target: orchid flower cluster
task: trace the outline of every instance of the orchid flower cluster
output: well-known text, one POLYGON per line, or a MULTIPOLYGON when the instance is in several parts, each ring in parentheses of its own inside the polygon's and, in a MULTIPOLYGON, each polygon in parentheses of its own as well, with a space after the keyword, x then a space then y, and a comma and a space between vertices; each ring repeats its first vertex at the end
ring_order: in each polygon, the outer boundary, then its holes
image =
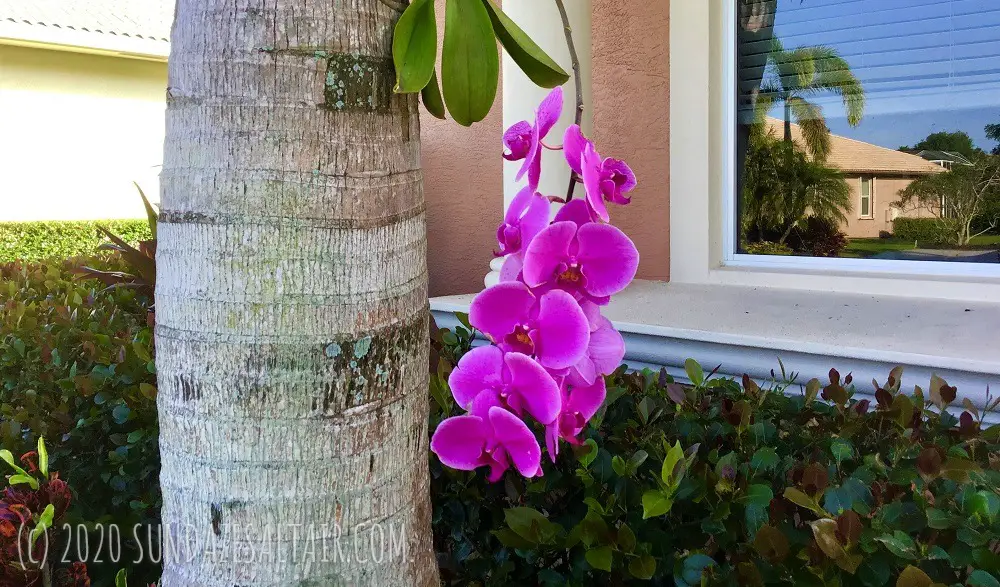
POLYGON ((606 202, 629 204, 629 193, 636 185, 635 175, 623 161, 602 157, 576 124, 567 128, 561 148, 542 143, 559 118, 563 108, 563 90, 557 87, 539 105, 533 125, 525 120, 514 125, 504 134, 504 159, 523 162, 516 179, 528 178, 527 186, 514 198, 498 231, 499 255, 506 256, 499 283, 481 292, 472 303, 469 318, 471 325, 488 336, 492 344, 468 351, 450 375, 448 384, 458 405, 468 413, 441 421, 433 436, 430 447, 445 465, 462 471, 490 466, 489 480, 496 483, 511 465, 526 478, 541 476, 541 446, 526 420, 528 416, 544 428, 545 445, 554 463, 562 440, 575 445, 582 444, 579 436, 606 399, 604 376, 613 373, 624 357, 624 340, 612 323, 601 315, 601 307, 633 280, 640 256, 632 240, 610 223, 606 202), (568 165, 586 190, 585 198, 567 201, 550 222, 550 202, 560 200, 538 194, 543 149, 563 150, 568 165))

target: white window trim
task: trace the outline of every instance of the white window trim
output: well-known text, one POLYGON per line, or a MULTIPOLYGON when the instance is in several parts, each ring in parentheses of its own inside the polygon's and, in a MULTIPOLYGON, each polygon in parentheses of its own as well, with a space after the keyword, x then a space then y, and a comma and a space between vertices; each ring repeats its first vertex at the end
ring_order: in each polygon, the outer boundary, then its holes
POLYGON ((875 210, 876 178, 874 175, 861 175, 858 180, 859 184, 859 196, 858 209, 859 211, 858 220, 873 220, 875 217, 875 210), (861 201, 865 198, 863 191, 865 178, 870 178, 870 191, 868 196, 869 202, 868 208, 869 212, 867 215, 861 214, 861 201))
POLYGON ((675 282, 770 287, 943 299, 993 301, 1000 299, 1000 264, 991 264, 758 256, 735 253, 735 173, 732 156, 735 126, 735 56, 735 3, 730 0, 706 2, 675 0, 670 3, 670 208, 671 280, 675 282))

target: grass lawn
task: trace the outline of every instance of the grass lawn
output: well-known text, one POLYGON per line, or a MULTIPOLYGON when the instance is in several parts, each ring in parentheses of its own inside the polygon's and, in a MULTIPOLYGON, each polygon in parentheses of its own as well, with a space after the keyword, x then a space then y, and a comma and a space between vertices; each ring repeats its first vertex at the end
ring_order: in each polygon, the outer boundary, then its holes
MULTIPOLYGON (((847 247, 842 254, 841 257, 867 258, 886 251, 902 251, 915 249, 914 243, 910 241, 904 241, 894 238, 885 239, 875 238, 863 238, 861 239, 850 239, 847 247)), ((995 246, 1000 248, 1000 235, 982 235, 972 239, 968 249, 988 248, 995 246)), ((921 245, 916 248, 958 248, 956 247, 944 247, 928 245, 921 245)))

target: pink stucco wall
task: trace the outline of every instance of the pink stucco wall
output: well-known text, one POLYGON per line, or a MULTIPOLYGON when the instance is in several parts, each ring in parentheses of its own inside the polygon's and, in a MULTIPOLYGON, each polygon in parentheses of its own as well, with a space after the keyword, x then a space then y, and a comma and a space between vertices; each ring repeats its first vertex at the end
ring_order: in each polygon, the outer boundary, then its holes
POLYGON ((626 207, 612 206, 612 221, 635 241, 640 252, 641 259, 638 277, 645 279, 669 280, 669 1, 623 2, 616 0, 593 0, 593 98, 595 139, 601 154, 626 160, 639 178, 639 186, 632 194, 632 203, 626 207))
MULTIPOLYGON (((639 278, 665 280, 669 278, 669 117, 668 1, 625 3, 615 0, 593 0, 593 105, 596 141, 602 155, 625 159, 637 173, 641 185, 633 193, 633 203, 627 207, 613 207, 613 221, 635 241, 642 257, 639 278)), ((422 114, 422 147, 428 226, 428 262, 431 296, 476 292, 481 289, 495 245, 493 238, 503 210, 501 142, 502 114, 499 95, 489 118, 469 129, 422 114)))
POLYGON ((427 203, 428 263, 431 296, 478 292, 481 288, 496 246, 495 236, 503 211, 502 161, 501 155, 502 115, 499 91, 497 100, 487 119, 469 128, 462 127, 450 119, 442 121, 421 112, 422 152, 425 198, 427 203))

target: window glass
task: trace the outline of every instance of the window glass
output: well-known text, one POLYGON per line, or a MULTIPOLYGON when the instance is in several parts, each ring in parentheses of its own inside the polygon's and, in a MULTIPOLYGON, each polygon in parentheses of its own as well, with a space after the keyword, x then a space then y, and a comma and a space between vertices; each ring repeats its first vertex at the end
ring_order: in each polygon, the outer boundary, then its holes
POLYGON ((731 0, 737 3, 737 27, 736 240, 738 253, 1000 263, 1000 0, 731 0))
POLYGON ((864 218, 871 216, 871 204, 872 182, 872 178, 868 177, 862 177, 861 180, 860 216, 864 218))

